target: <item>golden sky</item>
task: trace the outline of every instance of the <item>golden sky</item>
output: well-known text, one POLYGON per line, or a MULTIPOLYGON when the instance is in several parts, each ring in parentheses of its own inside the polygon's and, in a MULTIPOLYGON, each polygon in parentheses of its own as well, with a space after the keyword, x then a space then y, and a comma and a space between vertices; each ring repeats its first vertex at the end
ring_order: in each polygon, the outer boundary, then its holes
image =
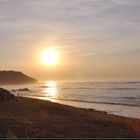
POLYGON ((19 70, 40 80, 93 80, 128 79, 140 79, 140 61, 140 44, 139 40, 140 32, 140 0, 53 0, 49 1, 41 0, 36 1, 34 0, 26 0, 22 1, 16 0, 1 0, 0 3, 0 66, 1 70, 19 70), (58 62, 54 65, 42 64, 41 59, 41 55, 47 48, 52 48, 56 51, 59 58, 58 62))

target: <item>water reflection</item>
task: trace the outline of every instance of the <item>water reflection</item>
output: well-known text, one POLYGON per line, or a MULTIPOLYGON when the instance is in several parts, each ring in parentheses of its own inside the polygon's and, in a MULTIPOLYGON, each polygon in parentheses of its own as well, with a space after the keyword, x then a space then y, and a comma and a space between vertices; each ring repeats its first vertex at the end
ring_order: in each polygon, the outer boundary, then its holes
POLYGON ((57 99, 58 95, 57 88, 57 83, 53 81, 48 81, 47 83, 46 81, 46 85, 45 83, 46 87, 44 92, 46 93, 46 97, 48 97, 48 99, 52 101, 56 99, 57 99))
POLYGON ((56 87, 57 86, 56 82, 52 81, 47 81, 46 83, 46 87, 56 87))

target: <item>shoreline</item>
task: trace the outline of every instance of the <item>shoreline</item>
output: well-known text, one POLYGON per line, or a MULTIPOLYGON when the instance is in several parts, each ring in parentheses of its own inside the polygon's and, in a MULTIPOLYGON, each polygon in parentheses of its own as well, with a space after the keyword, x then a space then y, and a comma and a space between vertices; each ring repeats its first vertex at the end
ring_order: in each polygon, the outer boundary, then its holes
MULTIPOLYGON (((101 105, 105 106, 103 105, 109 105, 116 106, 127 107, 138 108, 138 106, 132 106, 134 105, 130 106, 132 105, 129 106, 125 105, 127 106, 123 106, 123 104, 107 103, 94 102, 94 109, 93 107, 89 107, 89 105, 84 106, 86 105, 85 104, 90 104, 90 102, 83 102, 81 103, 85 103, 84 105, 80 105, 76 104, 81 102, 70 100, 56 99, 49 100, 51 99, 46 99, 33 97, 25 96, 20 96, 22 97, 34 99, 37 99, 46 101, 50 101, 54 103, 58 103, 58 104, 70 106, 78 108, 88 109, 92 109, 96 111, 106 112, 107 114, 112 115, 123 117, 126 117, 134 119, 140 119, 140 117, 135 114, 135 116, 131 115, 126 115, 124 112, 123 114, 115 113, 111 110, 102 109, 98 107, 97 108, 99 109, 96 109, 95 105, 96 106, 101 105)), ((93 103, 92 101, 91 103, 93 103)), ((123 108, 125 109, 127 108, 123 108)))
POLYGON ((109 114, 104 111, 99 111, 92 109, 87 109, 56 103, 50 101, 38 99, 29 98, 25 97, 15 97, 17 98, 7 101, 0 102, 0 138, 4 137, 9 138, 9 137, 24 138, 140 138, 140 119, 126 117, 109 114))

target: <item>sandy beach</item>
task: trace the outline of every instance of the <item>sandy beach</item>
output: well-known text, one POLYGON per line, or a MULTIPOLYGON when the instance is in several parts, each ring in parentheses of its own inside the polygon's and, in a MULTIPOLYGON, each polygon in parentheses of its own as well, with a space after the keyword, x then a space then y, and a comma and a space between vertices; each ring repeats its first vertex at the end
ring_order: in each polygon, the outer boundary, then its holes
POLYGON ((7 101, 0 102, 0 138, 14 138, 136 138, 140 137, 140 120, 112 115, 109 115, 105 112, 96 111, 91 109, 87 109, 77 108, 69 106, 59 104, 48 101, 39 100, 20 97, 7 101))

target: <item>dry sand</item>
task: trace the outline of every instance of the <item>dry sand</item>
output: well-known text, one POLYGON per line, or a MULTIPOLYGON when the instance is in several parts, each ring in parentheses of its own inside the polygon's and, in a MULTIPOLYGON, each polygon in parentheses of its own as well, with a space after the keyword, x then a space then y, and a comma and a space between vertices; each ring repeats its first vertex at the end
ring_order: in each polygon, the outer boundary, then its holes
POLYGON ((20 98, 2 102, 0 102, 0 137, 15 138, 132 138, 130 137, 136 138, 140 138, 140 120, 112 115, 109 115, 105 112, 96 111, 91 109, 87 109, 77 108, 73 107, 50 102, 51 101, 46 101, 34 99, 24 98, 20 97, 20 98))

